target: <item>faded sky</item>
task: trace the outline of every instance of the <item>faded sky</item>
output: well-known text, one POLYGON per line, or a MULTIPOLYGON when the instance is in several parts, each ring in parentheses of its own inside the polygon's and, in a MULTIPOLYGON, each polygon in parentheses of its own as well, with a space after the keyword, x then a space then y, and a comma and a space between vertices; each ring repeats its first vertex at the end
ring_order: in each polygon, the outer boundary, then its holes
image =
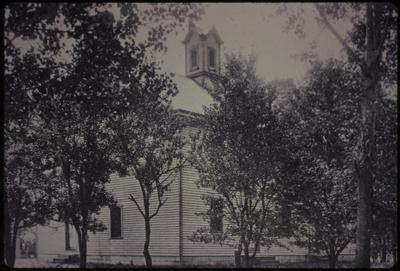
MULTIPOLYGON (((296 3, 290 4, 303 7, 306 12, 306 39, 300 39, 292 32, 284 33, 285 23, 287 19, 285 15, 277 15, 276 10, 279 4, 267 3, 204 3, 205 13, 202 18, 196 25, 207 31, 214 25, 224 42, 222 46, 222 54, 236 52, 241 52, 246 55, 252 52, 258 57, 258 74, 267 81, 278 79, 292 78, 298 82, 310 65, 292 57, 306 49, 310 49, 310 42, 315 41, 317 46, 315 50, 321 59, 340 56, 342 47, 330 32, 317 24, 314 18, 316 14, 312 5, 296 3)), ((160 57, 164 60, 164 70, 184 74, 184 46, 181 42, 187 31, 187 27, 176 36, 172 34, 167 41, 168 53, 160 57)), ((345 29, 344 25, 336 29, 344 35, 345 29)))
MULTIPOLYGON (((201 21, 195 23, 198 27, 207 31, 214 25, 224 42, 222 46, 222 57, 226 53, 236 53, 241 52, 246 55, 253 53, 258 57, 258 74, 266 81, 280 79, 293 78, 297 83, 301 80, 310 65, 293 56, 311 48, 311 42, 316 41, 316 52, 321 60, 330 57, 340 57, 342 47, 330 32, 317 24, 315 20, 316 12, 312 4, 294 3, 287 3, 289 7, 301 8, 305 10, 306 25, 305 30, 307 35, 306 39, 300 39, 292 32, 284 32, 287 16, 275 13, 280 3, 202 3, 205 11, 201 21)), ((171 34, 167 41, 168 53, 158 55, 158 59, 163 61, 163 70, 184 75, 185 71, 184 48, 182 41, 187 31, 187 27, 179 31, 178 35, 171 34)), ((335 29, 344 36, 346 29, 346 24, 342 23, 335 29)), ((114 2, 109 9, 119 18, 114 2)), ((23 47, 31 44, 17 39, 14 43, 19 43, 23 47)))

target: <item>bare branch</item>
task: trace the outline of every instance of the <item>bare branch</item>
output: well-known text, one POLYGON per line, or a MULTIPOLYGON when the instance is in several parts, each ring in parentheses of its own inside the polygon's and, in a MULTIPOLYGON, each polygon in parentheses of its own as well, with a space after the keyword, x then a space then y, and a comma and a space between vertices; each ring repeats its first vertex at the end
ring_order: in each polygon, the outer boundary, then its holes
POLYGON ((129 196, 130 200, 134 202, 137 208, 143 217, 145 217, 144 213, 136 200, 131 193, 129 196))
POLYGON ((5 45, 5 49, 6 48, 12 45, 12 42, 19 36, 15 35, 14 36, 14 37, 10 39, 7 37, 5 37, 5 38, 7 42, 5 45))
POLYGON ((348 239, 344 241, 344 243, 340 246, 338 250, 336 251, 335 256, 339 256, 341 252, 345 249, 350 242, 352 238, 348 238, 348 239))
POLYGON ((314 5, 318 11, 320 16, 322 20, 326 26, 345 49, 350 57, 354 59, 361 64, 362 64, 362 61, 354 51, 348 44, 340 35, 328 20, 326 17, 322 8, 319 4, 315 3, 314 4, 314 5))
POLYGON ((159 211, 162 206, 166 203, 167 199, 166 197, 163 201, 162 198, 161 193, 158 193, 158 205, 156 211, 151 215, 150 215, 149 219, 151 219, 158 214, 159 211))
POLYGON ((185 158, 183 161, 183 162, 178 163, 176 166, 165 170, 166 171, 162 171, 160 174, 160 176, 175 170, 186 166, 187 165, 186 163, 188 160, 188 158, 185 158))
POLYGON ((226 193, 224 193, 224 196, 229 205, 231 209, 232 214, 235 220, 238 225, 239 227, 240 225, 240 221, 235 211, 235 207, 233 203, 229 197, 230 196, 226 193))
POLYGON ((161 185, 165 184, 163 183, 166 182, 171 176, 171 175, 175 173, 176 172, 171 171, 169 175, 161 181, 159 181, 159 184, 161 185))

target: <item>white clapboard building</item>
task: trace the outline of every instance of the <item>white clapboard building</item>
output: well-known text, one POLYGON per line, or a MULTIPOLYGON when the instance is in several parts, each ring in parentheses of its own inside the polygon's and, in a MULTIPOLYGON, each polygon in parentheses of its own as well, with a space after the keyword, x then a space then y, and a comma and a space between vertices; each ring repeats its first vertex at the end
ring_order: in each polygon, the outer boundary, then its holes
MULTIPOLYGON (((197 187, 196 182, 199 177, 198 173, 194 168, 186 167, 176 174, 175 179, 170 188, 166 205, 161 208, 157 216, 151 220, 151 236, 150 251, 154 265, 175 265, 234 264, 234 248, 227 245, 198 243, 190 241, 188 237, 199 228, 208 224, 203 218, 195 213, 204 212, 207 208, 201 197, 207 191, 197 187)), ((115 173, 107 187, 112 192, 118 203, 118 207, 112 209, 103 207, 99 217, 107 227, 105 231, 89 234, 87 262, 138 264, 144 265, 143 246, 145 237, 144 222, 142 217, 135 205, 129 198, 130 193, 140 198, 140 187, 133 177, 120 177, 115 173)), ((188 121, 185 133, 188 137, 191 133, 196 134, 199 129, 191 119, 201 118, 204 106, 210 105, 213 101, 206 89, 208 85, 207 72, 219 73, 222 40, 216 29, 212 29, 206 33, 202 33, 195 25, 191 23, 187 34, 183 42, 185 50, 185 64, 186 76, 175 74, 174 79, 178 87, 179 92, 173 99, 173 106, 181 114, 185 116, 184 120, 188 121)), ((69 232, 68 251, 66 247, 65 223, 51 222, 49 226, 37 226, 37 253, 39 258, 45 258, 51 260, 61 255, 78 254, 78 247, 75 233, 71 226, 69 232)), ((258 253, 259 257, 268 257, 280 262, 295 261, 304 261, 309 254, 307 249, 291 246, 287 248, 278 246, 268 249, 261 247, 258 253)), ((353 249, 349 248, 341 254, 353 255, 353 249)), ((281 242, 288 244, 286 239, 281 242)), ((222 220, 222 227, 226 226, 222 220)), ((191 148, 188 143, 187 149, 191 148)))

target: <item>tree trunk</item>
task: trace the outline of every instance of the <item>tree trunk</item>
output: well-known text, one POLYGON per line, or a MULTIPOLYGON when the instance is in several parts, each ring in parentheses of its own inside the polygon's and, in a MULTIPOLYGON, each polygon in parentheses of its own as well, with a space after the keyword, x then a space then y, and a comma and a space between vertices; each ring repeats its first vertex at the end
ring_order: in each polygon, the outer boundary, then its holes
POLYGON ((382 238, 381 249, 381 258, 380 262, 383 263, 385 263, 387 258, 387 249, 386 242, 385 238, 382 238))
POLYGON ((145 240, 143 252, 145 259, 146 266, 147 268, 151 268, 152 266, 152 259, 149 251, 150 239, 151 230, 150 227, 150 219, 147 214, 145 218, 145 240))
MULTIPOLYGON (((6 263, 8 266, 13 267, 13 265, 11 265, 9 261, 10 257, 9 252, 10 254, 11 248, 11 237, 12 239, 11 233, 11 229, 10 220, 7 213, 7 206, 5 206, 4 225, 4 230, 3 234, 4 238, 4 251, 6 263)), ((7 200, 5 200, 5 205, 7 205, 7 200)))
POLYGON ((371 219, 372 201, 373 192, 372 188, 373 184, 372 168, 375 157, 375 151, 373 138, 375 134, 376 103, 377 67, 377 57, 376 38, 374 27, 373 3, 367 3, 366 43, 365 66, 363 74, 364 84, 364 89, 361 100, 361 135, 358 144, 358 155, 356 163, 356 170, 358 186, 358 201, 357 220, 356 243, 356 254, 355 263, 357 268, 370 268, 371 219))
POLYGON ((77 234, 78 240, 79 249, 80 263, 80 268, 86 268, 87 252, 87 231, 84 230, 82 226, 82 231, 79 226, 80 225, 74 225, 77 234))
POLYGON ((239 268, 240 268, 242 264, 241 263, 241 258, 242 248, 242 244, 241 241, 238 247, 238 249, 239 250, 235 251, 235 266, 239 268))
POLYGON ((249 244, 250 243, 246 242, 244 244, 244 267, 250 267, 250 263, 249 250, 249 244))
POLYGON ((332 255, 328 256, 329 269, 330 268, 335 268, 337 261, 337 257, 332 255))
POLYGON ((359 205, 358 203, 357 218, 356 247, 356 267, 363 268, 369 268, 370 262, 370 237, 371 225, 370 221, 371 215, 371 198, 372 194, 371 183, 372 182, 371 177, 372 172, 368 169, 363 169, 361 174, 358 177, 358 191, 359 189, 358 197, 359 205))
POLYGON ((14 223, 12 227, 10 224, 12 223, 6 223, 5 230, 5 248, 4 246, 5 254, 6 264, 11 267, 14 267, 15 263, 16 255, 16 247, 18 231, 18 224, 20 223, 14 223))
POLYGON ((86 268, 87 256, 87 239, 86 235, 83 230, 83 232, 80 234, 79 242, 79 246, 80 262, 80 268, 86 268))
POLYGON ((12 257, 12 239, 11 224, 12 224, 10 216, 8 210, 9 212, 7 193, 7 191, 5 191, 4 204, 4 230, 3 234, 4 238, 4 253, 6 264, 11 267, 14 267, 15 260, 15 258, 13 262, 12 257))
POLYGON ((71 250, 70 241, 70 236, 69 225, 68 218, 67 216, 64 223, 65 225, 65 250, 71 250))

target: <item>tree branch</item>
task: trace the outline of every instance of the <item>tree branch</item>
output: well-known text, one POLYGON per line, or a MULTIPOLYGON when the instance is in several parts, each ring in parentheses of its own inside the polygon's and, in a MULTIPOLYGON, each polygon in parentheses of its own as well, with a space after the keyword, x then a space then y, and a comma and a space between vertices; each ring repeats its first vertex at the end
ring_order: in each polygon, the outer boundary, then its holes
POLYGON ((347 246, 350 242, 352 238, 348 238, 339 248, 335 253, 335 255, 336 257, 340 255, 340 254, 347 246))
POLYGON ((171 171, 168 175, 169 176, 165 177, 162 181, 159 181, 159 184, 161 185, 165 184, 163 183, 166 182, 171 176, 171 175, 175 173, 176 172, 171 171))
POLYGON ((10 39, 7 37, 5 37, 5 38, 7 42, 5 45, 5 49, 10 46, 11 46, 13 41, 17 38, 17 35, 14 35, 14 37, 10 39))
POLYGON ((134 202, 137 208, 143 217, 145 217, 144 213, 136 200, 133 196, 134 195, 130 194, 129 197, 130 200, 134 202))
POLYGON ((332 25, 327 19, 322 8, 319 4, 315 3, 314 4, 314 5, 318 11, 320 16, 322 20, 326 26, 345 49, 350 57, 354 59, 361 65, 362 63, 362 61, 357 55, 354 51, 340 35, 332 25))
POLYGON ((240 226, 240 221, 235 211, 235 207, 233 203, 229 197, 227 193, 224 193, 223 195, 228 203, 231 209, 231 212, 234 218, 238 225, 239 228, 240 226))
POLYGON ((166 171, 162 171, 160 174, 160 176, 175 170, 183 167, 187 165, 186 163, 188 160, 186 157, 183 161, 183 162, 178 163, 176 166, 165 170, 166 171))
POLYGON ((164 199, 166 200, 162 200, 162 194, 161 190, 162 190, 161 184, 158 184, 156 189, 157 189, 158 206, 157 207, 156 211, 151 215, 150 215, 149 219, 151 219, 158 214, 158 213, 160 209, 165 203, 167 200, 167 198, 164 199))
POLYGON ((151 215, 150 215, 149 219, 151 219, 158 214, 159 211, 162 206, 166 203, 167 199, 166 197, 165 200, 161 201, 160 197, 159 199, 159 201, 156 211, 151 215))

